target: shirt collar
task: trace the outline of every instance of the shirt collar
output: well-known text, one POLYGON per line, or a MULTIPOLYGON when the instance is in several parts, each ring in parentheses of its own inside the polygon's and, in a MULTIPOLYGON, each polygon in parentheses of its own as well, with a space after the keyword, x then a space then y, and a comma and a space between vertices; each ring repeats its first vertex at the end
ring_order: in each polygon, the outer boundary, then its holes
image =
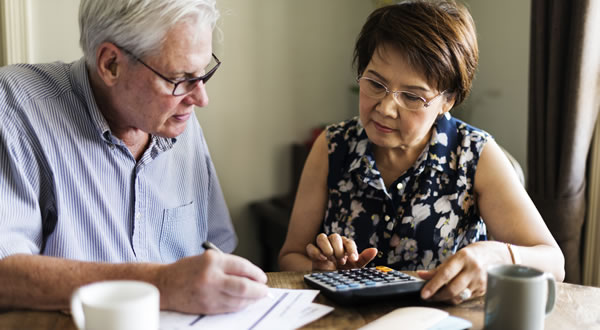
MULTIPOLYGON (((452 126, 454 121, 451 115, 448 112, 438 118, 434 124, 432 134, 429 143, 418 158, 413 168, 416 172, 412 174, 418 175, 427 167, 437 171, 444 172, 452 176, 457 172, 456 165, 457 164, 456 153, 458 140, 458 133, 457 128, 452 126)), ((362 181, 380 189, 383 184, 380 173, 375 166, 375 162, 374 155, 372 151, 372 142, 369 141, 362 123, 358 119, 357 124, 357 138, 356 142, 350 141, 350 151, 356 152, 357 156, 350 165, 348 172, 354 172, 361 176, 362 181)))
POLYGON ((455 121, 448 111, 446 113, 438 118, 434 124, 432 135, 430 139, 428 154, 425 160, 425 165, 437 171, 453 174, 457 171, 457 157, 456 153, 459 141, 458 132, 455 121))
POLYGON ((73 81, 74 90, 76 94, 84 104, 90 118, 99 135, 107 142, 115 144, 117 139, 111 134, 109 125, 97 106, 93 92, 90 85, 88 72, 84 58, 82 58, 73 64, 70 71, 72 83, 73 81))

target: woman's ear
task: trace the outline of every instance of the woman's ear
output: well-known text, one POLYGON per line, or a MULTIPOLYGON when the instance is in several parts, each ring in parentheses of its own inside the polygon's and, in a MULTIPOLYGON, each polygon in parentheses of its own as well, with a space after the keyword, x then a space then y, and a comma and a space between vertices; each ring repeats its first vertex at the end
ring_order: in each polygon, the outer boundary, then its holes
POLYGON ((456 94, 453 92, 447 92, 442 96, 443 102, 442 107, 438 115, 442 115, 451 110, 454 105, 456 98, 456 94))
POLYGON ((122 70, 124 63, 126 60, 124 53, 115 44, 108 42, 103 42, 98 48, 96 55, 97 73, 102 81, 108 86, 114 86, 117 82, 122 70))

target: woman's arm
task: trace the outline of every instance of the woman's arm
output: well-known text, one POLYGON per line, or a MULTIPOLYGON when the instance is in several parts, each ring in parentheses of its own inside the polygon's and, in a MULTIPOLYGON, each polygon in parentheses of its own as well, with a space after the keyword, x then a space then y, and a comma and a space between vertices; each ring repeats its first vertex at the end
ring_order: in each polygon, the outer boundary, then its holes
POLYGON ((312 261, 307 257, 306 246, 310 243, 314 242, 315 238, 320 231, 326 208, 327 196, 328 154, 328 148, 324 131, 315 141, 305 163, 299 184, 288 228, 286 239, 279 255, 279 268, 284 271, 312 270, 312 261))
POLYGON ((520 255, 521 264, 552 273, 558 281, 564 280, 564 256, 529 196, 517 177, 512 166, 499 146, 491 139, 486 143, 479 160, 474 181, 477 204, 482 218, 495 241, 477 242, 462 249, 433 271, 420 273, 428 282, 422 291, 422 296, 425 300, 433 295, 435 300, 448 300, 458 304, 461 300, 457 297, 467 287, 477 296, 485 293, 487 277, 486 270, 488 265, 513 263, 511 253, 506 243, 514 244, 512 247, 516 254, 520 255))
POLYGON ((327 179, 329 167, 328 156, 328 147, 324 131, 314 143, 308 157, 302 173, 289 225, 286 239, 279 256, 279 266, 281 270, 293 271, 318 269, 323 270, 333 270, 341 268, 362 268, 377 255, 377 248, 368 248, 358 254, 355 241, 334 233, 328 236, 323 233, 319 233, 324 217, 327 205, 328 196, 327 179))
MULTIPOLYGON (((494 141, 490 140, 485 146, 480 158, 475 178, 475 189, 480 213, 491 235, 495 240, 516 245, 515 249, 520 256, 522 264, 552 273, 558 281, 562 281, 564 277, 564 256, 530 197, 523 186, 519 181, 514 170, 502 150, 494 141)), ((509 248, 505 246, 499 249, 498 253, 503 254, 508 264, 512 263, 509 248)))

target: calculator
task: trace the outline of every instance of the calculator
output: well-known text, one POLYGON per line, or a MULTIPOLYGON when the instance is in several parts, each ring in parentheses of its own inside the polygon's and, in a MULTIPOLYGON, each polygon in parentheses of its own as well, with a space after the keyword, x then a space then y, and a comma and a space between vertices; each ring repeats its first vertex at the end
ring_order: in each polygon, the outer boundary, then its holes
POLYGON ((345 305, 358 303, 373 300, 377 300, 410 294, 418 293, 425 283, 424 280, 385 266, 376 266, 378 267, 361 268, 328 272, 317 272, 304 275, 304 281, 310 286, 319 290, 327 297, 339 304, 345 305))

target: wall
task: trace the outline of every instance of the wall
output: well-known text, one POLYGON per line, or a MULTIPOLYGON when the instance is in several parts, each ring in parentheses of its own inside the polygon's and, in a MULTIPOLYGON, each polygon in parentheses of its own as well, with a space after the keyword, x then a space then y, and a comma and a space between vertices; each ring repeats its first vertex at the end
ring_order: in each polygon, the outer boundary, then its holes
POLYGON ((83 54, 79 46, 79 30, 77 16, 79 4, 80 0, 22 0, 31 2, 30 6, 31 14, 29 24, 31 39, 29 46, 29 57, 32 63, 50 62, 60 60, 66 62, 70 62, 81 57, 83 54))
MULTIPOLYGON (((495 1, 491 0, 466 0, 474 18, 477 30, 480 50, 480 63, 470 98, 465 104, 466 108, 462 113, 468 122, 489 132, 494 136, 498 143, 508 150, 520 162, 526 176, 527 142, 528 101, 530 6, 530 1, 514 0, 495 1)), ((461 115, 460 110, 456 112, 461 115)))

